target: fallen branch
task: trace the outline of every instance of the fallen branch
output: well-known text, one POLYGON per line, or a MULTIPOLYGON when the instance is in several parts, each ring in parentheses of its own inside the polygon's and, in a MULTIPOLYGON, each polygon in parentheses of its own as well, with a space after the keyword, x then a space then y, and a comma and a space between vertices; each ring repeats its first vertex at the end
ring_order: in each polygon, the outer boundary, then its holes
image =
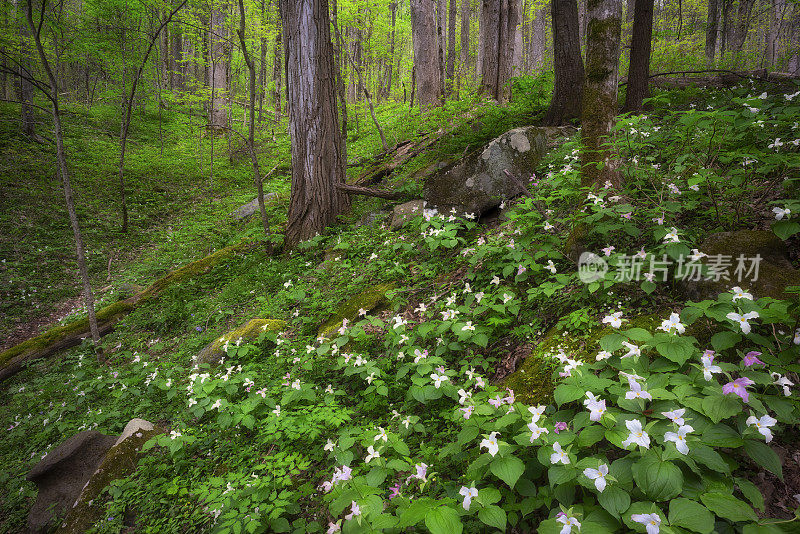
POLYGON ((360 195, 381 198, 389 200, 397 200, 403 198, 403 195, 397 192, 381 190, 341 183, 337 183, 334 187, 349 194, 360 195))

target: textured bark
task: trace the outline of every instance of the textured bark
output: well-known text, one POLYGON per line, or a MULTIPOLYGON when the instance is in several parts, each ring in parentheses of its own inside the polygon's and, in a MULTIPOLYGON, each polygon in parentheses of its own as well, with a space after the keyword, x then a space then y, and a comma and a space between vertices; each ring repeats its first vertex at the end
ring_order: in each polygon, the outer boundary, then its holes
POLYGON ((461 33, 460 38, 461 52, 461 70, 462 74, 467 71, 469 60, 469 47, 470 25, 470 15, 471 11, 470 0, 462 0, 461 7, 461 33))
POLYGON ((719 0, 708 0, 708 10, 706 26, 706 33, 705 52, 707 63, 712 66, 716 56, 718 43, 717 40, 717 36, 719 28, 719 0))
POLYGON ((411 0, 411 17, 417 99, 421 108, 441 105, 442 83, 438 61, 439 47, 438 43, 434 0, 411 0))
POLYGON ((547 13, 545 7, 535 11, 535 17, 532 22, 532 29, 530 43, 530 63, 531 69, 536 70, 543 68, 544 64, 546 40, 546 23, 547 13))
POLYGON ((485 27, 481 30, 484 37, 482 49, 482 72, 480 91, 500 101, 508 100, 510 93, 507 83, 514 74, 515 62, 519 61, 519 56, 517 51, 518 39, 517 35, 520 19, 520 0, 483 0, 481 22, 485 27))
POLYGON ((228 46, 225 39, 226 31, 226 23, 228 7, 226 1, 215 3, 211 16, 211 67, 210 80, 212 92, 210 125, 213 130, 221 130, 227 127, 228 121, 227 96, 228 86, 227 74, 228 66, 228 46))
POLYGON ((768 20, 768 25, 765 40, 764 67, 769 68, 774 67, 776 56, 776 51, 778 40, 778 34, 780 22, 779 4, 779 0, 768 0, 769 9, 767 14, 768 20))
POLYGON ((581 113, 584 78, 584 68, 580 51, 578 27, 578 13, 576 0, 551 0, 551 16, 553 32, 554 50, 554 90, 550 105, 544 119, 544 125, 556 126, 564 124, 568 121, 580 117, 581 113))
POLYGON ((452 93, 455 70, 455 52, 456 34, 457 0, 449 0, 448 25, 447 39, 448 43, 447 50, 446 81, 447 79, 446 94, 452 93))
POLYGON ((76 248, 77 261, 83 288, 84 303, 87 310, 88 319, 92 339, 96 348, 100 338, 94 306, 94 298, 88 273, 85 255, 85 249, 76 212, 69 170, 67 164, 61 123, 59 101, 60 89, 58 81, 51 67, 37 31, 33 18, 32 0, 27 0, 25 14, 29 31, 32 36, 42 66, 48 78, 50 93, 46 96, 50 99, 56 146, 57 168, 60 175, 76 248))
POLYGON ((288 103, 292 158, 292 183, 285 242, 287 247, 291 248, 323 231, 325 227, 333 223, 338 215, 349 208, 349 197, 336 188, 336 183, 344 183, 345 165, 341 155, 342 141, 339 126, 334 83, 335 74, 333 48, 331 42, 328 0, 279 0, 286 46, 288 103))
POLYGON ((739 0, 739 3, 737 13, 737 21, 733 35, 734 41, 732 42, 731 51, 736 54, 741 52, 745 42, 750 24, 751 13, 755 0, 739 0))
POLYGON ((442 85, 442 98, 444 101, 445 91, 446 76, 445 67, 445 52, 447 48, 446 25, 446 10, 447 0, 437 0, 436 11, 436 19, 437 23, 436 27, 438 47, 438 61, 439 75, 442 85))
POLYGON ((276 21, 276 35, 274 41, 272 78, 273 76, 274 88, 272 94, 272 98, 274 110, 274 119, 276 123, 280 121, 282 113, 281 97, 282 89, 283 55, 281 50, 282 40, 282 30, 280 16, 276 21))
POLYGON ((170 56, 171 60, 170 85, 173 89, 185 89, 185 64, 183 60, 183 35, 179 26, 176 23, 173 27, 170 38, 172 43, 172 47, 170 56))
MULTIPOLYGON (((589 23, 587 30, 587 50, 582 119, 582 186, 594 186, 608 181, 615 185, 619 185, 618 166, 615 156, 607 145, 617 112, 618 70, 620 52, 622 0, 589 0, 587 12, 589 23)), ((639 0, 637 4, 637 10, 643 1, 639 0)))
POLYGON ((630 63, 624 111, 641 111, 643 100, 649 96, 649 69, 651 53, 654 0, 636 0, 630 59, 630 63))
POLYGON ((398 4, 397 2, 392 2, 389 7, 391 12, 391 28, 389 48, 389 55, 387 63, 387 74, 384 94, 384 98, 390 98, 393 80, 395 53, 396 19, 398 4))

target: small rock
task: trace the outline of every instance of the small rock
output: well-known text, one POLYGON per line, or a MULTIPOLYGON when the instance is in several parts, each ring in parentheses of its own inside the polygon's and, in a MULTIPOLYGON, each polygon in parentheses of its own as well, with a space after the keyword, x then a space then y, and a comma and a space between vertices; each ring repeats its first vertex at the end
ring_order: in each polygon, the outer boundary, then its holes
MULTIPOLYGON (((260 210, 257 197, 251 201, 241 206, 228 215, 237 221, 246 221, 260 210)), ((276 193, 272 192, 264 195, 264 199, 265 203, 270 200, 276 197, 276 193)))
POLYGON ((390 226, 391 229, 398 229, 415 217, 422 214, 424 208, 426 203, 422 199, 418 199, 395 206, 392 219, 390 226))
POLYGON ((395 285, 391 283, 377 285, 369 288, 349 299, 339 306, 335 314, 319 328, 318 335, 328 337, 339 329, 345 319, 351 322, 358 319, 360 310, 370 312, 380 308, 388 304, 388 300, 386 297, 386 292, 395 288, 395 285))
POLYGON ((260 334, 265 331, 277 332, 283 330, 286 326, 286 322, 281 320, 262 319, 258 318, 251 320, 241 327, 226 334, 222 337, 225 341, 218 339, 206 346, 195 358, 197 364, 206 364, 216 365, 227 355, 223 348, 226 342, 234 346, 241 337, 242 342, 251 342, 257 339, 260 334))

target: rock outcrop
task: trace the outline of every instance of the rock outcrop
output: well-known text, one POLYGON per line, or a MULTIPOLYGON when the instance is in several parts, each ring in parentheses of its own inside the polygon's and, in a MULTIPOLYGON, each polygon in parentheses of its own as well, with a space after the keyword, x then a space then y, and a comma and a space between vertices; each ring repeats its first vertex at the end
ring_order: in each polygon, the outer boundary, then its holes
POLYGON ((206 364, 217 365, 226 355, 225 346, 228 344, 236 344, 240 339, 242 343, 255 341, 261 333, 267 331, 274 332, 278 332, 282 330, 286 327, 286 322, 281 320, 276 320, 255 318, 250 320, 244 325, 226 334, 208 345, 198 353, 195 359, 197 364, 206 364))

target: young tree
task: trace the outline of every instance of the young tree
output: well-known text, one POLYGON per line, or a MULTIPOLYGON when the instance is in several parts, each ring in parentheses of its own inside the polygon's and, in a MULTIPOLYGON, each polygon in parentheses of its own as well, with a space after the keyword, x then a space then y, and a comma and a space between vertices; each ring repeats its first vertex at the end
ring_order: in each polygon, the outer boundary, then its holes
POLYGON ((643 100, 649 96, 649 71, 651 51, 654 0, 636 0, 630 57, 630 62, 624 111, 638 111, 642 109, 643 100))
POLYGON ((228 87, 227 73, 228 69, 229 46, 227 40, 227 31, 226 24, 228 8, 227 0, 213 0, 213 7, 210 19, 211 63, 210 81, 212 90, 211 105, 210 125, 213 130, 222 130, 228 127, 228 115, 226 94, 228 87))
POLYGON ((439 65, 439 47, 435 9, 435 0, 411 0, 411 19, 415 74, 416 78, 417 97, 421 108, 437 106, 441 104, 442 86, 439 65))
MULTIPOLYGON (((618 87, 618 68, 620 53, 622 0, 589 0, 587 7, 589 22, 587 29, 587 51, 585 80, 583 96, 582 125, 581 139, 583 144, 581 186, 591 186, 608 181, 618 186, 618 170, 615 158, 608 145, 618 107, 617 101, 618 87)), ((637 0, 637 10, 645 0, 637 0)))
POLYGON ((580 117, 582 106, 582 101, 584 78, 584 68, 580 48, 578 26, 578 13, 576 0, 551 0, 551 13, 554 48, 554 71, 555 75, 553 96, 544 118, 544 125, 556 126, 564 124, 570 120, 580 117))
POLYGON ((345 163, 342 159, 342 140, 339 127, 334 84, 335 75, 333 49, 331 42, 328 0, 280 0, 280 9, 285 39, 288 99, 292 160, 292 183, 285 242, 289 249, 321 232, 327 226, 333 223, 339 214, 349 209, 349 197, 335 187, 345 180, 345 163))

